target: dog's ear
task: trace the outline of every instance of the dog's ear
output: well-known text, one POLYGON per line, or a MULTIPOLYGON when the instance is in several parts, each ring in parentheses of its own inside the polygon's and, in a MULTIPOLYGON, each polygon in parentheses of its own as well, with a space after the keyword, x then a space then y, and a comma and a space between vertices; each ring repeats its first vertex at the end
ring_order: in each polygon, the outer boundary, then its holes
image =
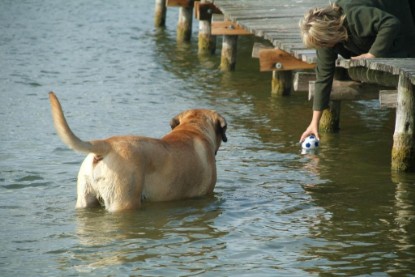
POLYGON ((218 114, 218 118, 216 123, 216 127, 218 132, 221 136, 223 142, 227 142, 226 129, 227 131, 227 123, 225 119, 225 118, 218 114))
POLYGON ((172 130, 180 124, 179 117, 180 116, 175 116, 175 117, 171 119, 170 124, 172 130))

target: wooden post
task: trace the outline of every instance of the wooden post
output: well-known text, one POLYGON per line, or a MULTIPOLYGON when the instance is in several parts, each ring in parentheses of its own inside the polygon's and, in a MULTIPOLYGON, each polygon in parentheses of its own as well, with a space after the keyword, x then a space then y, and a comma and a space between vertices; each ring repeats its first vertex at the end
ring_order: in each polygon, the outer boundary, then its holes
MULTIPOLYGON (((329 108, 323 111, 322 116, 320 120, 319 129, 325 132, 330 133, 338 132, 340 128, 340 120, 341 100, 330 100, 329 108)), ((349 80, 348 72, 342 68, 336 68, 335 73, 335 80, 349 80)), ((339 83, 350 84, 346 86, 346 92, 357 95, 358 94, 357 90, 352 87, 356 85, 356 83, 352 81, 350 82, 341 82, 339 83)), ((341 90, 340 88, 339 92, 341 95, 341 90)), ((333 87, 331 92, 333 94, 333 87)), ((341 89, 343 86, 339 86, 341 89)), ((332 84, 334 85, 336 81, 332 84)))
POLYGON ((392 170, 399 171, 415 171, 415 112, 414 85, 401 72, 399 76, 397 106, 396 112, 395 131, 393 137, 392 160, 392 170))
POLYGON ((193 10, 193 1, 190 2, 189 6, 179 8, 179 16, 177 28, 177 41, 190 41, 191 37, 192 28, 193 10))
POLYGON ((336 100, 332 100, 331 102, 330 100, 330 108, 326 109, 323 111, 319 126, 320 130, 331 133, 336 132, 339 130, 340 117, 340 113, 341 101, 336 100))
POLYGON ((292 71, 273 71, 272 80, 272 94, 277 95, 285 96, 291 94, 292 86, 292 71))
POLYGON ((237 42, 238 36, 234 35, 224 35, 223 38, 222 46, 221 59, 220 69, 223 71, 234 71, 235 69, 236 62, 237 46, 237 42))
POLYGON ((166 15, 166 9, 167 11, 166 4, 166 0, 155 0, 155 22, 154 20, 155 27, 165 27, 166 15))
MULTIPOLYGON (((216 49, 216 36, 211 35, 211 22, 213 10, 208 9, 206 18, 200 18, 199 25, 198 46, 199 55, 200 54, 214 54, 216 49)), ((204 4, 208 3, 208 0, 201 0, 199 3, 204 4)), ((199 7, 200 9, 200 4, 199 7)))

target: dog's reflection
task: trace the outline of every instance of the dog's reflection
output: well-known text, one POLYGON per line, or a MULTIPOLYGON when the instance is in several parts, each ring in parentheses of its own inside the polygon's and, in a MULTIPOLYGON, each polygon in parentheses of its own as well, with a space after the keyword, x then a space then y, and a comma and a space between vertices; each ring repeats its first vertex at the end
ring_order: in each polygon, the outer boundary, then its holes
POLYGON ((225 247, 224 243, 218 239, 226 234, 215 227, 215 219, 221 215, 221 201, 214 197, 169 202, 145 203, 140 211, 119 213, 109 213, 102 209, 84 209, 77 211, 77 235, 81 248, 75 256, 79 263, 77 270, 82 271, 93 268, 98 268, 111 265, 119 265, 133 262, 138 263, 154 259, 175 259, 181 256, 203 256, 214 251, 225 247))

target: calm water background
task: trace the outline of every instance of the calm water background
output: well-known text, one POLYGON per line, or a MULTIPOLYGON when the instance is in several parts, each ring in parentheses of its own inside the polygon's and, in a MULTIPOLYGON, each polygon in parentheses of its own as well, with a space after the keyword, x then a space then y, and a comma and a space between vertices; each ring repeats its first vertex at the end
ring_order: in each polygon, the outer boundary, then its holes
POLYGON ((250 58, 253 38, 240 38, 236 73, 218 72, 219 56, 201 57, 197 55, 197 22, 194 22, 194 34, 190 44, 177 44, 175 36, 178 9, 169 8, 166 30, 154 30, 153 25, 154 1, 135 0, 103 1, 60 0, 24 1, 0 0, 0 266, 1 276, 130 276, 173 276, 302 276, 331 274, 346 275, 412 275, 415 271, 415 176, 411 174, 391 174, 390 156, 395 114, 393 110, 381 110, 376 99, 342 103, 341 133, 323 135, 321 151, 316 155, 301 155, 297 140, 311 118, 311 106, 303 92, 288 97, 275 97, 270 94, 271 74, 259 73, 257 61, 250 58), (147 203, 140 211, 111 214, 102 209, 78 211, 74 209, 76 193, 76 177, 83 155, 68 150, 57 137, 52 126, 47 92, 54 90, 61 100, 69 122, 76 134, 85 139, 102 138, 117 134, 135 134, 159 137, 169 131, 169 119, 184 109, 197 107, 214 108, 228 118, 228 141, 217 154, 218 180, 214 197, 167 203, 147 203))

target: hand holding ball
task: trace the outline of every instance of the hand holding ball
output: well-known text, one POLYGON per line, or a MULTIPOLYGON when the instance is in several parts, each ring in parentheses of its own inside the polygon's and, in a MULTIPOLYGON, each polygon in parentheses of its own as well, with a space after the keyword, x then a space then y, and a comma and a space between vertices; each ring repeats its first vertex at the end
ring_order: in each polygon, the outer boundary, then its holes
POLYGON ((319 146, 319 140, 313 135, 309 135, 302 143, 302 148, 305 150, 313 150, 318 148, 319 146))

